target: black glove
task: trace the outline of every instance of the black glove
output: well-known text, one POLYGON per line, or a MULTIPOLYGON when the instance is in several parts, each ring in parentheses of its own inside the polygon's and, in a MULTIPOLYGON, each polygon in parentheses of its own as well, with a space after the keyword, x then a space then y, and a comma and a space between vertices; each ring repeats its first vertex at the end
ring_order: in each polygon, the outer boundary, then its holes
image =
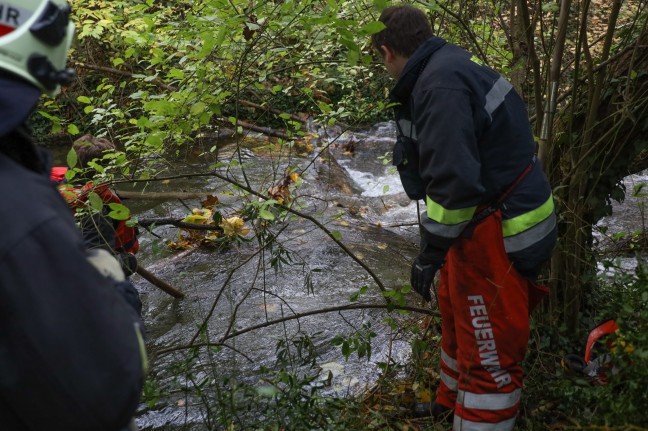
POLYGON ((410 282, 414 290, 418 293, 427 301, 431 301, 431 297, 430 288, 436 273, 441 266, 433 263, 424 263, 419 255, 412 264, 410 282))
POLYGON ((119 282, 115 284, 116 289, 121 293, 124 298, 135 310, 140 318, 142 317, 142 303, 140 298, 139 293, 132 283, 128 280, 124 280, 126 281, 119 282))
POLYGON ((138 263, 137 259, 134 254, 125 252, 120 252, 116 254, 117 261, 119 261, 123 271, 126 277, 128 277, 134 273, 135 273, 137 269, 138 263))

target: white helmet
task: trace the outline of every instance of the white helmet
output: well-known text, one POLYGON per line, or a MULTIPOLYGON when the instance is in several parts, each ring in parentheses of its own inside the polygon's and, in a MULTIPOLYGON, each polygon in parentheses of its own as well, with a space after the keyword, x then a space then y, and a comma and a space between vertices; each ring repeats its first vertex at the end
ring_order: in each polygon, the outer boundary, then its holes
POLYGON ((68 17, 71 9, 66 0, 0 0, 0 68, 16 75, 35 85, 44 92, 53 95, 57 94, 61 85, 69 85, 74 77, 74 71, 65 68, 67 56, 74 34, 74 26, 68 17))

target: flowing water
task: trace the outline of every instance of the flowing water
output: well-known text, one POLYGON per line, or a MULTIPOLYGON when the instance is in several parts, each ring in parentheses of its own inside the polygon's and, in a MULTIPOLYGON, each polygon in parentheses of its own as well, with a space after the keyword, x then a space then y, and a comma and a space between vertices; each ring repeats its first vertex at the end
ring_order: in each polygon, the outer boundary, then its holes
MULTIPOLYGON (((257 329, 227 340, 227 347, 216 352, 210 358, 202 357, 193 364, 193 377, 178 376, 177 362, 187 355, 187 350, 169 353, 170 349, 186 346, 196 336, 197 328, 206 323, 207 331, 197 339, 215 342, 233 331, 296 315, 349 304, 349 298, 366 286, 357 303, 385 305, 374 276, 388 288, 401 287, 408 278, 410 262, 417 249, 416 206, 407 199, 390 165, 382 163, 378 158, 390 150, 395 132, 392 124, 384 123, 364 132, 325 134, 310 154, 299 156, 244 150, 242 160, 246 178, 236 169, 231 175, 241 182, 249 181, 252 188, 262 193, 281 179, 288 165, 299 169, 302 183, 296 191, 300 212, 314 218, 337 236, 349 251, 370 270, 365 269, 310 220, 297 217, 282 225, 278 239, 288 254, 280 272, 268 267, 269 255, 260 255, 257 241, 242 243, 224 251, 202 248, 186 251, 171 251, 164 246, 164 239, 175 239, 179 229, 171 226, 159 226, 141 235, 140 264, 187 294, 185 299, 174 299, 137 276, 132 277, 144 302, 144 314, 155 379, 166 385, 177 385, 177 392, 161 399, 152 407, 142 406, 136 421, 142 430, 200 429, 204 419, 200 401, 186 394, 183 388, 195 387, 197 379, 214 379, 212 364, 216 361, 219 375, 237 374, 239 379, 253 381, 260 366, 272 367, 276 360, 276 344, 283 338, 296 341, 300 334, 312 335, 322 378, 333 377, 327 393, 343 394, 355 392, 372 384, 378 374, 378 363, 388 361, 403 362, 409 351, 408 342, 383 323, 387 313, 384 309, 364 309, 316 314, 257 329), (350 334, 363 326, 375 334, 370 359, 352 356, 346 361, 331 339, 340 334, 350 334), (311 163, 314 155, 330 142, 330 157, 311 163)), ((222 215, 234 215, 250 197, 240 197, 234 188, 218 178, 201 176, 182 178, 150 185, 146 192, 164 191, 205 192, 219 197, 222 215)), ((126 202, 138 219, 169 218, 183 219, 189 208, 200 207, 200 200, 157 202, 135 199, 126 202)), ((176 162, 169 175, 208 172, 207 163, 198 157, 176 162)), ((219 145, 218 160, 238 158, 235 143, 219 145)), ((411 305, 424 306, 412 296, 411 305)))
MULTIPOLYGON (((397 175, 383 157, 390 152, 395 134, 394 123, 383 123, 363 131, 349 132, 318 130, 320 137, 311 153, 302 155, 243 150, 241 160, 245 176, 237 169, 231 172, 232 177, 262 193, 282 179, 288 165, 299 170, 302 183, 296 191, 301 212, 316 220, 337 236, 353 255, 370 270, 364 268, 310 220, 298 217, 272 229, 287 253, 280 272, 268 267, 271 251, 260 254, 257 241, 240 243, 222 251, 202 247, 187 251, 169 250, 164 241, 177 239, 178 228, 161 224, 140 235, 139 264, 186 293, 185 299, 175 299, 136 275, 133 279, 143 299, 148 349, 151 353, 152 375, 157 381, 177 389, 148 406, 142 405, 135 419, 142 430, 206 430, 200 400, 187 395, 187 390, 205 382, 215 383, 215 376, 233 374, 253 382, 260 366, 274 365, 277 342, 285 337, 294 340, 301 334, 312 335, 323 378, 330 373, 333 377, 328 393, 356 393, 374 382, 379 372, 378 363, 386 361, 404 362, 409 354, 408 340, 383 322, 388 313, 383 309, 364 309, 314 314, 267 326, 263 323, 323 309, 349 304, 349 298, 365 286, 366 291, 357 302, 367 304, 385 304, 374 276, 388 288, 399 288, 408 280, 410 262, 416 253, 418 244, 417 207, 404 194, 397 175), (375 334, 370 360, 352 355, 347 362, 330 339, 368 325, 375 334), (189 356, 186 347, 195 337, 197 342, 225 340, 226 347, 199 355, 192 363, 193 374, 184 373, 178 362, 189 356), (327 144, 331 155, 311 163, 314 157, 327 144), (258 328, 229 339, 228 334, 252 327, 258 328), (207 330, 197 337, 198 330, 203 324, 207 330)), ((193 155, 173 162, 166 168, 169 176, 186 176, 149 184, 144 192, 198 192, 219 197, 219 210, 226 216, 237 214, 248 200, 259 201, 257 196, 242 197, 236 188, 213 176, 190 176, 210 172, 209 165, 215 161, 193 155)), ((161 201, 134 199, 125 202, 139 219, 164 218, 183 219, 191 208, 199 208, 201 199, 161 201)), ((643 196, 635 196, 616 206, 614 215, 600 222, 612 232, 637 229, 643 226, 643 196)), ((234 142, 220 142, 217 160, 227 161, 240 156, 234 142)), ((644 173, 626 178, 629 190, 634 184, 648 181, 644 173)), ((424 306, 414 294, 408 294, 409 305, 424 306)), ((630 269, 636 263, 631 258, 622 262, 630 269)), ((226 176, 225 169, 216 167, 214 171, 226 176)))

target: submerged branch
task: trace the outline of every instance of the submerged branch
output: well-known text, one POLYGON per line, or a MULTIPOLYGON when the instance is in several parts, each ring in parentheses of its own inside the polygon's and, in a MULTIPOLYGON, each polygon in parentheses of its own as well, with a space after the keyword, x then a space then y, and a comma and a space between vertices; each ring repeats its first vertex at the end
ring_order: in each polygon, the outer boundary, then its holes
POLYGON ((222 231, 222 228, 220 226, 212 225, 191 223, 183 222, 182 220, 173 218, 152 218, 148 219, 139 219, 138 222, 139 225, 145 228, 152 226, 171 225, 179 228, 192 230, 207 231, 222 231))
POLYGON ((186 345, 164 348, 159 350, 157 354, 166 354, 198 347, 216 347, 221 346, 228 340, 253 331, 289 321, 315 315, 324 314, 335 312, 360 310, 369 309, 382 309, 390 311, 410 311, 430 315, 439 316, 438 311, 427 308, 389 304, 347 304, 349 305, 338 306, 308 311, 268 321, 235 331, 225 335, 217 343, 195 343, 191 342, 186 345))
POLYGON ((133 191, 117 190, 116 193, 120 198, 129 199, 137 199, 160 200, 187 199, 191 199, 204 198, 212 193, 206 192, 202 193, 198 192, 147 192, 133 191))

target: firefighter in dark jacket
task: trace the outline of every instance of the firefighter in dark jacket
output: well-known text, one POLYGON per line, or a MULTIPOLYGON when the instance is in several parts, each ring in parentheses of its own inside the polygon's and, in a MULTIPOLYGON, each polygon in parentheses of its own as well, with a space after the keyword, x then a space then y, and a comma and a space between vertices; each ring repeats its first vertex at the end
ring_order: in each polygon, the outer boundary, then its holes
POLYGON ((0 207, 0 222, 4 227, 0 243, 0 428, 15 431, 119 431, 127 428, 136 409, 143 384, 146 359, 140 328, 141 322, 133 306, 127 301, 134 287, 127 282, 117 260, 106 250, 87 252, 73 217, 49 176, 50 170, 46 154, 33 143, 25 122, 38 103, 41 93, 56 94, 61 84, 69 83, 74 74, 65 68, 66 54, 72 40, 74 28, 69 19, 70 8, 64 0, 9 0, 0 3, 0 195, 3 201, 0 207))
POLYGON ((405 191, 411 199, 425 200, 425 211, 420 214, 421 249, 411 268, 411 286, 429 302, 432 281, 439 270, 438 303, 442 318, 440 382, 430 413, 437 417, 454 414, 453 430, 505 431, 513 428, 519 404, 523 379, 521 363, 524 359, 529 335, 529 313, 544 289, 535 283, 542 263, 549 259, 556 240, 556 219, 550 186, 535 155, 536 150, 525 105, 510 83, 493 70, 480 64, 470 53, 434 35, 425 13, 413 6, 403 5, 386 8, 379 19, 387 27, 372 37, 373 46, 381 55, 388 72, 397 81, 390 98, 396 103, 397 140, 393 153, 393 163, 397 166, 405 191))

